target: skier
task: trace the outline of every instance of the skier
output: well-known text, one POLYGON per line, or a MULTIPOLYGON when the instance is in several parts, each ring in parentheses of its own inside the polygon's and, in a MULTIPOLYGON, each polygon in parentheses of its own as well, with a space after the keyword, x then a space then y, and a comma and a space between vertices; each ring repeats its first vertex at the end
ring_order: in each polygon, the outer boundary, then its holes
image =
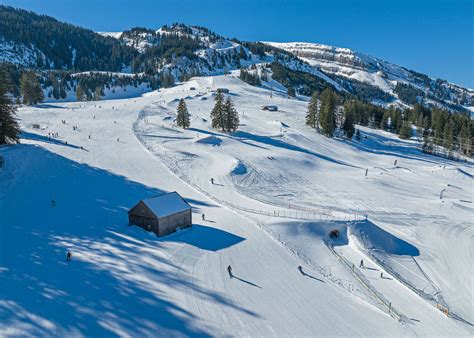
POLYGON ((228 274, 229 272, 229 277, 232 278, 233 277, 232 270, 231 266, 229 265, 227 268, 228 274))
POLYGON ((204 222, 205 218, 205 215, 203 213, 202 215, 202 219, 204 222))
POLYGON ((212 177, 210 181, 211 181, 211 184, 214 184, 214 179, 212 177))
POLYGON ((364 267, 364 265, 363 258, 360 263, 360 267, 364 267))
POLYGON ((383 279, 384 277, 383 276, 383 272, 381 272, 380 277, 381 278, 383 279))
POLYGON ((117 142, 119 142, 119 138, 117 138, 117 142))
POLYGON ((70 251, 68 249, 67 256, 67 261, 71 261, 72 255, 70 251))
POLYGON ((91 139, 91 137, 92 136, 88 135, 88 139, 91 139))
POLYGON ((302 275, 305 275, 305 272, 304 274, 303 269, 301 265, 297 267, 299 268, 298 269, 302 275))

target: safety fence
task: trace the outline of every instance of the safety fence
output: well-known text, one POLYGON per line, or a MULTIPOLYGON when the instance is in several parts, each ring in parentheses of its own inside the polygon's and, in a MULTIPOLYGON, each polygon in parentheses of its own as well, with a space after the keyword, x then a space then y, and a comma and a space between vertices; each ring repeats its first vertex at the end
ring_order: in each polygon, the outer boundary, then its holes
POLYGON ((390 316, 394 318, 399 321, 405 320, 406 316, 399 312, 383 295, 379 293, 361 273, 357 271, 354 264, 346 259, 343 255, 334 250, 333 246, 328 243, 325 243, 329 249, 346 267, 351 273, 368 292, 386 309, 390 316))
POLYGON ((441 290, 435 284, 431 279, 423 270, 414 257, 412 258, 419 269, 428 282, 431 286, 436 292, 434 295, 425 292, 415 287, 410 283, 391 267, 385 263, 371 252, 362 248, 358 248, 361 250, 368 256, 381 268, 388 272, 398 281, 407 287, 419 296, 428 301, 432 305, 449 317, 455 319, 464 323, 470 326, 474 326, 474 325, 457 314, 450 310, 448 305, 442 296, 441 290))
POLYGON ((252 195, 252 196, 239 189, 238 193, 250 199, 252 199, 267 205, 278 207, 289 211, 282 211, 285 216, 281 216, 282 212, 275 210, 276 215, 271 215, 277 217, 281 217, 303 219, 309 219, 309 216, 312 215, 312 220, 325 221, 345 221, 349 222, 354 221, 362 221, 368 219, 368 214, 365 210, 357 209, 344 209, 333 207, 308 207, 285 202, 285 203, 275 201, 252 195), (300 215, 295 217, 294 216, 288 217, 290 215, 300 215), (306 212, 307 217, 304 216, 306 212))

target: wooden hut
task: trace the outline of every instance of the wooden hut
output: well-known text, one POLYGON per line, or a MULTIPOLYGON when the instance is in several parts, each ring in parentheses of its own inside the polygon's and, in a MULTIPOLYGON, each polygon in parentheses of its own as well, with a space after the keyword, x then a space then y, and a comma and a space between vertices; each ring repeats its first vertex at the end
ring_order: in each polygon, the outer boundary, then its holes
POLYGON ((180 228, 187 227, 192 225, 192 207, 176 192, 172 192, 146 199, 140 201, 128 211, 129 225, 136 225, 148 231, 153 231, 156 235, 163 236, 173 232, 180 228))

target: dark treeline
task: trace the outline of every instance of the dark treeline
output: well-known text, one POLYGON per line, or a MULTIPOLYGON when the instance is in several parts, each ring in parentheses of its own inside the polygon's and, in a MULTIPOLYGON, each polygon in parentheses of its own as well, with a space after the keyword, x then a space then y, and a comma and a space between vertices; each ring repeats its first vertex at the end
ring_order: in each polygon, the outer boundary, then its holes
POLYGON ((254 73, 242 68, 241 70, 240 68, 240 73, 239 78, 243 81, 251 85, 257 86, 261 85, 261 80, 258 74, 254 74, 254 73))
POLYGON ((43 52, 36 55, 36 65, 29 65, 41 69, 68 69, 80 71, 92 70, 119 71, 138 54, 133 48, 120 44, 118 40, 108 37, 104 37, 90 30, 60 22, 51 17, 23 10, 5 6, 0 6, 0 33, 5 40, 28 46, 32 45, 43 52))
POLYGON ((294 70, 290 69, 278 62, 272 62, 269 66, 272 72, 272 78, 288 88, 296 88, 296 91, 301 95, 310 96, 314 91, 321 92, 326 88, 335 88, 324 80, 316 76, 306 72, 294 70))
POLYGON ((8 84, 7 90, 12 93, 17 103, 32 104, 42 102, 45 97, 52 98, 58 100, 66 98, 69 91, 76 91, 79 85, 83 94, 80 99, 97 100, 104 95, 104 90, 109 89, 113 91, 130 86, 137 87, 145 83, 148 88, 155 89, 161 87, 162 75, 152 76, 144 74, 137 74, 129 76, 123 76, 115 73, 97 72, 73 73, 69 71, 57 71, 53 70, 45 71, 34 71, 20 68, 11 64, 0 63, 0 71, 8 84))
POLYGON ((0 70, 0 145, 18 142, 19 138, 20 129, 15 115, 16 111, 16 107, 12 101, 11 97, 9 94, 9 84, 4 71, 0 70))
POLYGON ((332 89, 328 88, 321 92, 315 91, 312 96, 308 106, 308 110, 305 123, 330 138, 335 134, 343 134, 349 138, 360 135, 355 128, 356 124, 384 130, 398 134, 401 139, 408 139, 412 137, 416 137, 423 140, 423 151, 431 154, 445 156, 451 158, 456 158, 463 155, 472 157, 474 122, 467 113, 453 113, 443 109, 426 107, 418 103, 411 109, 403 109, 392 107, 387 108, 362 101, 357 98, 337 95, 332 89))

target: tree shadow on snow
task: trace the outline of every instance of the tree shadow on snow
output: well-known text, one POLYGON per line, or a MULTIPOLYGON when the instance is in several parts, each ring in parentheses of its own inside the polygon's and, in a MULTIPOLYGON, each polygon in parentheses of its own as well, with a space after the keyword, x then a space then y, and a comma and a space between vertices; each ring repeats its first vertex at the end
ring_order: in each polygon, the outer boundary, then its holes
MULTIPOLYGON (((226 307, 245 315, 259 317, 255 313, 235 304, 223 294, 202 287, 192 281, 185 269, 170 259, 165 249, 182 242, 206 250, 215 251, 239 243, 244 238, 216 229, 196 224, 194 231, 180 233, 174 239, 160 238, 137 227, 127 225, 127 210, 141 199, 159 194, 162 190, 134 182, 108 171, 72 161, 37 146, 29 145, 17 145, 14 152, 16 158, 15 186, 9 190, 0 211, 0 330, 26 336, 90 336, 103 337, 121 335, 141 336, 170 335, 198 336, 207 337, 214 334, 192 310, 178 305, 169 291, 188 293, 219 308, 226 307), (66 262, 66 250, 72 250, 72 262, 66 262), (56 206, 52 206, 51 199, 56 200, 56 206)), ((14 158, 6 158, 11 164, 14 158)))
POLYGON ((255 147, 261 149, 268 150, 268 148, 264 147, 254 144, 245 141, 239 138, 234 138, 230 135, 228 134, 218 133, 193 127, 188 129, 189 130, 201 133, 207 135, 209 135, 219 137, 228 138, 233 139, 237 141, 252 147, 255 147))
POLYGON ((233 133, 234 136, 250 140, 267 145, 273 146, 292 151, 294 151, 310 155, 332 163, 351 167, 358 168, 358 167, 346 162, 340 161, 331 157, 317 153, 307 149, 288 143, 276 138, 267 136, 258 135, 242 131, 237 131, 233 133))
POLYGON ((396 158, 400 158, 419 161, 434 164, 440 164, 440 162, 446 162, 447 160, 443 158, 423 153, 420 149, 420 144, 398 139, 393 139, 376 133, 372 133, 364 131, 361 131, 361 140, 359 141, 341 140, 343 142, 365 152, 380 155, 392 156, 396 158), (368 136, 368 139, 365 139, 364 136, 368 136))

